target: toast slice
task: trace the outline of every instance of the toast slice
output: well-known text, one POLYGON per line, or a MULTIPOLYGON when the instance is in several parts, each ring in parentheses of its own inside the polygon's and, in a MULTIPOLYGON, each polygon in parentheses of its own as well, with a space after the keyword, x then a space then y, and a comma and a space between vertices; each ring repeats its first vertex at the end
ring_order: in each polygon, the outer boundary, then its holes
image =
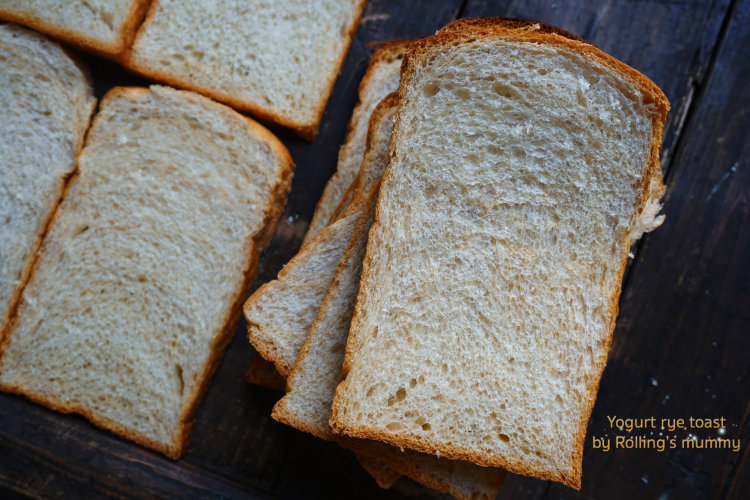
POLYGON ((340 383, 336 391, 330 423, 335 432, 510 470, 579 487, 584 436, 611 340, 623 272, 632 238, 659 225, 658 201, 664 191, 658 155, 669 103, 657 86, 641 74, 572 35, 538 23, 484 18, 457 22, 413 46, 405 59, 388 169, 382 183, 375 223, 371 230, 340 383))
POLYGON ((71 180, 53 220, 3 346, 0 361, 0 387, 60 411, 80 413, 96 424, 175 459, 186 452, 193 416, 232 335, 242 300, 254 278, 258 252, 269 240, 289 190, 293 164, 284 146, 268 130, 234 111, 197 94, 156 86, 148 88, 114 88, 105 97, 78 160, 78 174, 71 180))
POLYGON ((381 43, 370 58, 369 63, 358 90, 359 101, 352 113, 345 141, 339 152, 337 170, 328 182, 315 210, 306 234, 303 240, 303 245, 307 243, 322 229, 337 218, 337 207, 347 207, 353 198, 348 190, 359 171, 366 148, 366 140, 370 118, 377 104, 389 94, 397 90, 400 77, 401 62, 412 39, 398 39, 381 43))
MULTIPOLYGON (((324 439, 336 441, 359 454, 375 457, 396 471, 438 491, 448 492, 458 499, 494 499, 503 484, 506 473, 503 469, 483 467, 468 462, 444 459, 410 450, 402 451, 395 447, 374 441, 343 438, 332 433, 328 424, 334 393, 340 379, 345 346, 354 306, 369 229, 373 222, 378 188, 377 183, 368 196, 368 206, 356 226, 318 313, 287 381, 288 392, 274 407, 272 417, 281 422, 324 439)), ((388 142, 380 145, 384 153, 381 158, 383 170, 387 164, 388 142)))
MULTIPOLYGON (((373 179, 378 180, 386 164, 377 162, 377 157, 371 154, 363 164, 364 178, 358 185, 356 200, 346 209, 339 219, 324 229, 293 258, 280 272, 277 279, 263 285, 245 303, 244 312, 248 325, 248 336, 251 343, 263 358, 273 363, 280 374, 286 378, 291 370, 328 289, 339 261, 348 243, 354 227, 366 206, 367 201, 364 196, 372 187, 373 179)), ((369 141, 379 144, 378 150, 382 150, 384 142, 386 149, 393 123, 396 95, 385 98, 372 114, 369 141)))
POLYGON ((324 109, 367 0, 298 0, 282 2, 251 0, 240 2, 224 2, 219 10, 213 3, 196 0, 154 0, 127 58, 126 65, 137 72, 175 86, 200 92, 237 109, 248 112, 263 120, 291 128, 309 141, 315 137, 324 109))
POLYGON ((58 204, 67 178, 75 170, 75 160, 82 146, 96 102, 88 71, 69 56, 60 45, 30 30, 11 24, 0 24, 0 106, 0 339, 9 321, 31 269, 49 220, 58 204))
POLYGON ((25 25, 80 47, 115 59, 125 51, 132 41, 137 28, 151 0, 71 0, 62 2, 58 0, 0 0, 0 18, 25 25))

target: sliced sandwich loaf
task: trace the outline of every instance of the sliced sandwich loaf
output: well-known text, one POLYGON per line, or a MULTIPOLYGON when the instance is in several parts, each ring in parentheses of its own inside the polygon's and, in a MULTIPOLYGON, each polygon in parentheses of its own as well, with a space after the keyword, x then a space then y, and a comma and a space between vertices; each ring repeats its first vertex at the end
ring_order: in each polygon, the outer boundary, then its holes
POLYGON ((87 71, 75 61, 56 43, 28 29, 9 24, 0 24, 0 332, 4 331, 29 274, 48 222, 60 199, 66 179, 75 169, 75 159, 82 146, 91 115, 96 103, 87 71))
POLYGON ((45 33, 92 51, 115 58, 125 51, 132 41, 135 31, 151 0, 71 0, 67 1, 51 0, 0 0, 0 18, 26 25, 45 33))
POLYGON ((338 207, 348 205, 352 198, 347 191, 359 171, 365 151, 369 120, 376 105, 387 95, 397 90, 400 77, 401 61, 411 41, 403 39, 383 42, 371 56, 367 69, 359 87, 359 101, 352 114, 345 141, 339 152, 337 170, 328 182, 322 196, 317 205, 303 242, 303 245, 313 238, 319 231, 335 219, 334 214, 338 207))
POLYGON ((126 63, 130 68, 152 78, 177 86, 197 91, 268 121, 291 128, 308 140, 314 138, 327 101, 367 0, 294 0, 285 2, 258 0, 221 2, 220 9, 212 2, 197 0, 155 0, 138 33, 126 63))
POLYGON ((391 146, 391 163, 383 181, 375 219, 370 235, 340 384, 335 395, 330 423, 335 432, 492 466, 580 487, 581 463, 584 436, 614 328, 621 279, 632 238, 658 225, 658 198, 664 193, 658 156, 668 103, 659 89, 644 76, 572 35, 537 23, 491 19, 457 21, 434 36, 417 43, 407 55, 399 91, 399 104, 391 146))
POLYGON ((49 231, 4 343, 0 360, 0 386, 58 410, 83 414, 96 424, 176 459, 185 452, 194 414, 233 331, 241 303, 254 276, 259 248, 267 243, 288 194, 293 164, 284 146, 266 129, 228 108, 196 94, 157 86, 147 88, 115 88, 104 98, 78 162, 78 173, 69 184, 49 231))

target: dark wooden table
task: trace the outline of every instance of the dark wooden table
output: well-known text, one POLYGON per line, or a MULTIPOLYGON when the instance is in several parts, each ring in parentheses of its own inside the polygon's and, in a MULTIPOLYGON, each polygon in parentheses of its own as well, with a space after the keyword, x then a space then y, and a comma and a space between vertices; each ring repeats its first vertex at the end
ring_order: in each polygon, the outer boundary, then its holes
MULTIPOLYGON (((667 187, 664 227, 640 240, 626 274, 612 349, 588 431, 583 466, 583 486, 580 493, 557 484, 511 475, 499 498, 652 498, 661 500, 691 498, 750 498, 750 222, 750 0, 465 0, 370 0, 329 103, 316 141, 310 145, 283 130, 278 131, 297 163, 292 193, 272 244, 261 258, 256 287, 272 278, 298 248, 316 202, 331 175, 369 53, 367 43, 390 38, 426 36, 455 18, 487 15, 535 19, 575 33, 649 76, 667 94, 672 106, 664 138, 662 161, 667 187), (606 453, 591 447, 591 435, 619 434, 608 427, 607 415, 638 417, 726 417, 728 438, 741 439, 742 450, 619 450, 606 453)), ((274 422, 268 415, 279 394, 245 383, 244 374, 254 354, 241 324, 198 414, 188 455, 177 463, 96 429, 80 417, 61 415, 14 396, 0 395, 0 497, 192 497, 371 498, 428 497, 433 494, 403 479, 389 491, 380 490, 347 451, 274 422)), ((125 73, 113 63, 87 55, 100 96, 113 85, 149 83, 125 73)), ((714 432, 702 432, 699 437, 716 437, 714 432)))

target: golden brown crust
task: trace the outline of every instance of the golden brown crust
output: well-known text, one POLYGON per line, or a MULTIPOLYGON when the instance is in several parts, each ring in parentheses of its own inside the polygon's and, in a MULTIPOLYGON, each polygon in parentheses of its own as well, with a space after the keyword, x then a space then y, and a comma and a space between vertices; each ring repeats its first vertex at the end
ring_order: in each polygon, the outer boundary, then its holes
POLYGON ((90 37, 73 27, 57 26, 23 13, 16 12, 9 8, 0 7, 0 18, 30 27, 36 30, 62 40, 83 49, 105 57, 116 59, 129 47, 133 40, 137 28, 151 0, 130 0, 131 4, 125 19, 117 35, 117 40, 112 43, 103 42, 90 37))
POLYGON ((237 110, 248 113, 260 120, 292 129, 297 134, 310 142, 314 140, 324 111, 336 80, 338 76, 355 33, 363 10, 368 0, 360 0, 356 6, 356 13, 354 21, 348 32, 346 41, 337 57, 334 69, 328 76, 312 121, 308 122, 299 121, 283 116, 273 109, 257 102, 241 99, 229 93, 213 88, 197 84, 187 76, 170 74, 137 62, 132 58, 132 48, 137 42, 142 33, 153 21, 160 0, 153 0, 145 19, 135 35, 133 42, 121 58, 122 64, 132 71, 141 75, 158 80, 179 88, 195 91, 228 105, 237 110))
MULTIPOLYGON (((395 39, 386 41, 369 43, 367 47, 378 47, 369 58, 368 67, 358 87, 358 101, 348 125, 343 148, 353 140, 355 124, 355 119, 358 115, 358 111, 364 99, 364 91, 372 77, 374 68, 382 62, 388 62, 397 57, 403 57, 406 50, 414 40, 410 39, 395 39)), ((326 216, 322 204, 328 201, 328 191, 334 189, 336 172, 333 177, 329 180, 317 204, 303 242, 309 241, 310 228, 322 227, 338 218, 343 211, 340 211, 343 200, 329 220, 321 220, 326 216)))
MULTIPOLYGON (((418 65, 429 57, 430 51, 479 40, 503 39, 523 43, 533 43, 559 47, 579 54, 627 79, 642 93, 645 103, 653 106, 650 157, 639 187, 641 193, 635 203, 637 217, 648 197, 651 180, 661 181, 661 173, 658 156, 661 145, 661 136, 670 102, 650 79, 583 40, 562 30, 537 22, 513 19, 485 18, 455 20, 433 36, 414 42, 402 64, 402 77, 399 89, 399 99, 403 102, 407 87, 418 65)), ((561 473, 534 469, 520 462, 513 462, 499 456, 487 456, 468 448, 443 443, 424 437, 420 440, 384 434, 378 431, 348 426, 336 420, 340 406, 335 401, 332 410, 331 425, 334 432, 360 438, 379 440, 401 447, 406 447, 427 453, 439 452, 443 457, 471 461, 481 465, 502 467, 512 472, 560 482, 580 490, 581 480, 581 462, 587 424, 594 404, 600 378, 604 368, 617 313, 617 303, 621 288, 620 284, 626 263, 630 243, 628 235, 624 233, 622 240, 620 279, 610 294, 610 311, 607 331, 603 332, 602 341, 607 348, 597 361, 585 395, 585 407, 574 435, 575 447, 571 469, 561 473)), ((344 386, 355 353, 353 343, 348 342, 340 387, 344 386)), ((365 284, 370 280, 371 250, 378 243, 371 238, 364 263, 361 283, 365 284)), ((362 314, 362 305, 366 300, 366 286, 361 285, 355 313, 355 319, 362 314)), ((398 133, 400 118, 397 110, 393 135, 398 133)), ((378 205, 374 226, 378 225, 381 218, 380 209, 378 205)), ((663 183, 659 186, 655 192, 663 192, 663 183)), ((390 153, 392 158, 395 153, 392 146, 390 153)), ((387 169, 384 180, 390 175, 387 169)), ((353 325, 352 332, 358 334, 353 325)))
MULTIPOLYGON (((132 431, 118 423, 96 414, 81 406, 62 402, 27 392, 17 384, 0 384, 0 389, 23 395, 35 402, 65 413, 78 413, 96 425, 137 443, 160 452, 173 459, 177 459, 186 453, 195 414, 236 328, 242 303, 253 282, 257 268, 258 254, 261 241, 271 234, 281 212, 291 185, 291 176, 294 165, 288 152, 281 142, 266 129, 252 120, 223 105, 191 92, 180 91, 181 97, 214 109, 242 125, 250 136, 258 137, 274 151, 281 170, 269 194, 264 220, 265 227, 249 238, 247 258, 242 282, 227 309, 222 328, 212 340, 209 357, 204 363, 197 381, 182 407, 174 441, 169 444, 160 443, 132 431)), ((109 100, 121 97, 136 99, 152 91, 141 87, 114 87, 102 98, 101 109, 109 100)), ((25 305, 22 298, 16 313, 0 348, 0 363, 17 318, 23 311, 25 305)), ((77 172, 66 185, 62 198, 66 197, 68 191, 77 179, 77 172)), ((94 129, 102 117, 100 112, 94 119, 89 129, 94 129)), ((88 134, 85 144, 89 145, 92 137, 88 134)), ((61 214, 57 210, 50 224, 61 214)))

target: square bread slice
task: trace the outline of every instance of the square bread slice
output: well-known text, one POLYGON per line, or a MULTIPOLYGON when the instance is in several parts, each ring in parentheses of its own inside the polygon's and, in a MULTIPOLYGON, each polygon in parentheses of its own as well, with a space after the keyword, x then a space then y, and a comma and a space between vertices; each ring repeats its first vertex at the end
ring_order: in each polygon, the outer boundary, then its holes
POLYGON ((132 69, 142 74, 179 87, 197 91, 264 120, 290 128, 310 141, 314 138, 326 104, 355 31, 366 0, 294 0, 269 2, 264 0, 228 1, 218 4, 199 0, 155 0, 138 32, 126 63, 132 69))
POLYGON ((289 190, 293 163, 282 143, 263 127, 227 107, 193 93, 155 86, 148 88, 115 88, 105 96, 78 160, 78 168, 51 223, 14 320, 3 343, 0 364, 0 387, 58 410, 82 414, 97 425, 175 458, 185 453, 194 414, 234 330, 240 306, 254 276, 258 252, 269 240, 289 190))
POLYGON ((388 170, 383 180, 375 220, 371 230, 340 383, 336 391, 330 423, 335 432, 492 466, 580 487, 581 461, 585 432, 611 340, 623 272, 632 239, 660 224, 658 200, 664 192, 658 156, 669 101, 649 79, 576 37, 539 23, 482 18, 457 22, 412 46, 404 63, 388 170))
POLYGON ((22 24, 70 43, 109 57, 115 58, 126 50, 132 41, 138 24, 142 19, 151 0, 0 0, 0 18, 22 24))
POLYGON ((400 39, 382 42, 370 57, 368 67, 359 86, 359 101, 353 111, 349 124, 345 141, 340 149, 337 164, 337 170, 329 180, 313 214, 310 224, 303 240, 303 245, 310 241, 319 231, 335 219, 337 208, 348 205, 351 200, 351 192, 347 191, 360 169, 365 152, 369 121, 373 111, 378 103, 389 94, 397 90, 400 77, 401 62, 412 40, 400 39))
POLYGON ((0 338, 8 323, 31 269, 45 230, 62 194, 66 179, 75 170, 75 160, 82 146, 96 102, 88 72, 68 55, 60 45, 33 31, 11 24, 0 24, 0 141, 0 338))
MULTIPOLYGON (((324 439, 334 440, 360 454, 375 457, 394 470, 438 491, 448 492, 458 499, 494 499, 503 484, 506 473, 503 469, 484 467, 466 461, 452 460, 410 450, 401 450, 396 447, 373 441, 341 437, 332 433, 328 424, 334 393, 340 379, 346 341, 353 312, 369 230, 373 220, 378 191, 378 180, 368 196, 367 208, 356 225, 348 245, 339 263, 334 277, 287 382, 288 392, 275 406, 272 415, 274 419, 324 439)), ((381 144, 383 171, 387 163, 388 143, 381 144)))
POLYGON ((387 150, 393 123, 396 95, 390 95, 374 109, 370 120, 371 126, 367 141, 380 146, 371 149, 382 153, 368 152, 363 162, 362 174, 358 176, 356 198, 338 220, 328 226, 299 251, 282 270, 276 279, 263 285, 245 303, 244 312, 248 325, 248 336, 251 343, 263 358, 273 363, 280 374, 285 377, 289 374, 313 323, 357 221, 368 204, 364 196, 381 176, 387 163, 382 161, 383 149, 387 150))

